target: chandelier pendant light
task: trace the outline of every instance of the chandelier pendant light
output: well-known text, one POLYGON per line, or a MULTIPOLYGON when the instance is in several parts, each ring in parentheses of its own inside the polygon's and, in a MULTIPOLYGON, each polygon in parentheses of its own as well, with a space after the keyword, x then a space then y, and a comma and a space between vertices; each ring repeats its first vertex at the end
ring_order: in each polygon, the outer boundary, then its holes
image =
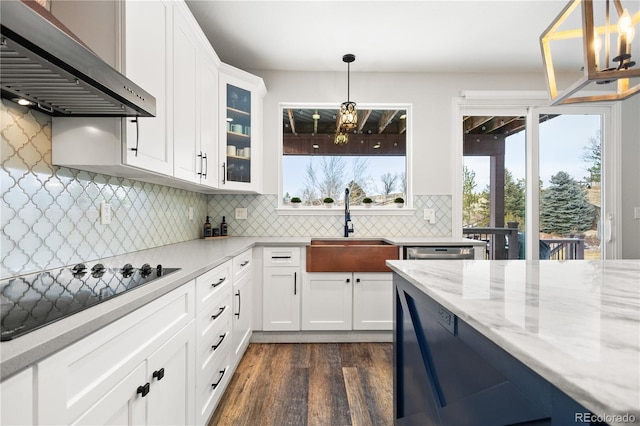
MULTIPOLYGON (((540 41, 547 85, 552 105, 588 102, 623 100, 640 92, 640 68, 636 63, 640 55, 639 43, 632 44, 634 37, 640 30, 640 10, 627 10, 621 0, 596 1, 592 0, 571 0, 540 37, 540 41), (570 85, 561 88, 558 65, 570 57, 571 67, 576 70, 582 69, 582 75, 570 85), (580 59, 572 56, 582 53, 580 59)), ((640 2, 625 0, 625 4, 637 9, 640 2)))
POLYGON ((350 63, 355 62, 355 55, 351 54, 345 54, 343 57, 343 62, 347 63, 348 68, 347 81, 347 101, 342 103, 339 112, 339 124, 336 133, 335 144, 346 144, 348 141, 348 132, 349 132, 357 128, 357 108, 355 102, 350 101, 350 63))

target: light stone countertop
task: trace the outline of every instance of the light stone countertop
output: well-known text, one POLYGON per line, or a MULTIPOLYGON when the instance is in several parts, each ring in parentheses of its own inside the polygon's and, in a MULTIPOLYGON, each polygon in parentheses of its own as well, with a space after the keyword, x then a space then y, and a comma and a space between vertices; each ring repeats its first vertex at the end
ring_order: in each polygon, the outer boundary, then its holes
MULTIPOLYGON (((161 264, 165 267, 179 267, 181 270, 96 305, 14 339, 0 343, 0 381, 71 344, 180 286, 248 249, 257 246, 303 246, 309 244, 312 238, 333 239, 327 237, 233 237, 210 240, 194 240, 130 253, 99 260, 87 262, 88 266, 101 262, 107 267, 120 267, 124 264, 141 265, 146 262, 152 265, 161 264)), ((483 243, 463 238, 431 237, 384 237, 376 239, 383 239, 393 244, 402 245, 452 245, 464 243, 472 244, 483 243)))
POLYGON ((610 424, 640 424, 640 260, 589 261, 585 260, 528 262, 523 260, 501 261, 469 260, 435 261, 386 261, 395 272, 575 400, 597 415, 629 415, 636 419, 631 423, 608 418, 610 424))

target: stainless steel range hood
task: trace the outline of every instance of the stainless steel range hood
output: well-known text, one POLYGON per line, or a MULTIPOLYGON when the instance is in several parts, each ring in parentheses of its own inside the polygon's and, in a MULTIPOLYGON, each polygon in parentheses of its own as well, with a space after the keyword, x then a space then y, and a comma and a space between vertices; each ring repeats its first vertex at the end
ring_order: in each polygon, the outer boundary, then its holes
POLYGON ((32 2, 28 4, 19 0, 0 0, 1 35, 0 46, 0 82, 2 89, 2 97, 10 99, 23 98, 33 102, 41 110, 53 116, 77 116, 116 117, 137 116, 150 117, 155 116, 155 98, 102 60, 69 33, 52 23, 56 21, 45 9, 32 2))

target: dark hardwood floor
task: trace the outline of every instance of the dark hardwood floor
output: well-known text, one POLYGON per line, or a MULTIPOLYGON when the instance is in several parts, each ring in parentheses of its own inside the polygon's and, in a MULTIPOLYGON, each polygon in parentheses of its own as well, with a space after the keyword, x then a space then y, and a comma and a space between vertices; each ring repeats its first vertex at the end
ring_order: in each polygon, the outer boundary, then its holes
POLYGON ((250 344, 208 426, 235 425, 257 426, 314 425, 340 426, 353 425, 392 425, 393 406, 392 393, 392 343, 319 343, 315 344, 250 344))

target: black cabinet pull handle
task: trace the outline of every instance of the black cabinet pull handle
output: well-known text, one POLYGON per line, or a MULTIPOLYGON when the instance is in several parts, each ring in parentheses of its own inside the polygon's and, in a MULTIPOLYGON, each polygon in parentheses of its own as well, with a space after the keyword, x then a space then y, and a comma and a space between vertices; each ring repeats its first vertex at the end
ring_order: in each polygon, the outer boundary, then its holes
POLYGON ((138 155, 139 139, 139 120, 140 119, 136 118, 129 121, 136 124, 136 143, 135 148, 130 148, 130 150, 135 152, 135 157, 139 156, 138 155))
POLYGON ((164 368, 159 369, 161 370, 157 370, 153 372, 153 377, 158 379, 156 380, 160 381, 163 378, 165 373, 164 368))
POLYGON ((150 383, 146 383, 146 384, 142 386, 138 386, 137 390, 137 394, 141 394, 142 397, 144 397, 149 393, 150 387, 150 383))
POLYGON ((226 332, 224 335, 221 335, 219 336, 220 338, 218 342, 216 344, 212 345, 212 350, 214 350, 214 351, 221 345, 225 338, 227 334, 226 332))
POLYGON ((243 262, 239 265, 243 267, 250 263, 250 261, 248 260, 243 262))
POLYGON ((217 314, 212 315, 212 319, 214 320, 218 318, 224 312, 226 308, 226 306, 219 308, 219 310, 217 314))
POLYGON ((356 281, 358 283, 360 283, 360 278, 357 278, 356 281))
POLYGON ((238 290, 236 294, 236 295, 238 298, 238 312, 234 314, 238 319, 240 318, 241 306, 241 297, 240 290, 238 290))
POLYGON ((220 285, 225 281, 226 281, 226 277, 221 277, 223 278, 220 278, 218 282, 212 284, 212 288, 213 286, 214 288, 220 285))
POLYGON ((294 295, 298 294, 297 293, 297 272, 294 272, 294 295))
POLYGON ((219 371, 220 375, 219 380, 215 383, 212 384, 212 388, 214 389, 219 385, 223 378, 226 371, 226 366, 224 369, 219 371))
POLYGON ((291 259, 291 256, 272 256, 272 259, 291 259))
MULTIPOLYGON (((205 170, 202 174, 205 179, 206 179, 208 172, 208 158, 206 152, 205 154, 204 152, 203 157, 205 164, 205 170)), ((201 169, 202 171, 202 166, 201 169)))
POLYGON ((222 163, 223 173, 223 178, 222 183, 225 184, 226 182, 226 177, 227 179, 226 172, 226 163, 224 162, 222 163))
POLYGON ((197 173, 198 176, 203 176, 203 155, 201 150, 200 152, 197 156, 200 160, 200 172, 197 173))
POLYGON ((348 277, 346 280, 347 283, 350 283, 351 281, 348 277))

